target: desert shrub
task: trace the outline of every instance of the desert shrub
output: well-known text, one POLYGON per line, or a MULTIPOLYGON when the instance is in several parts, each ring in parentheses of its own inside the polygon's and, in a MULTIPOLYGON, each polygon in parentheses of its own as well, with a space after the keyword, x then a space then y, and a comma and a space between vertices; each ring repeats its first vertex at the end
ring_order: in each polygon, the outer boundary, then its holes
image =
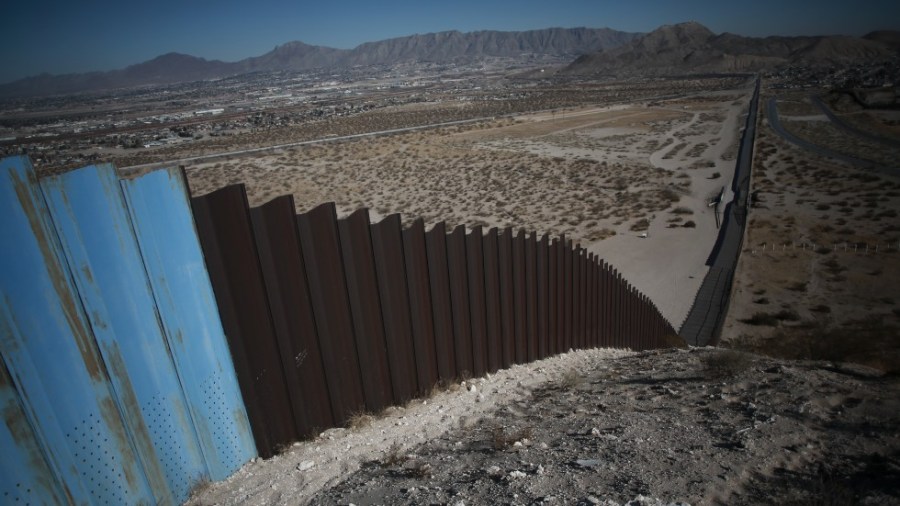
POLYGON ((673 214, 682 215, 690 215, 695 213, 689 208, 681 206, 676 208, 671 211, 673 214))
POLYGON ((632 231, 644 231, 648 229, 650 224, 648 219, 640 219, 631 226, 630 229, 632 231))
POLYGON ((696 223, 693 221, 691 220, 687 220, 682 226, 682 227, 687 228, 694 228, 696 227, 696 223))
POLYGON ((747 353, 741 351, 730 349, 725 349, 712 352, 701 357, 702 373, 706 378, 726 378, 735 376, 747 370, 752 364, 752 357, 747 353))

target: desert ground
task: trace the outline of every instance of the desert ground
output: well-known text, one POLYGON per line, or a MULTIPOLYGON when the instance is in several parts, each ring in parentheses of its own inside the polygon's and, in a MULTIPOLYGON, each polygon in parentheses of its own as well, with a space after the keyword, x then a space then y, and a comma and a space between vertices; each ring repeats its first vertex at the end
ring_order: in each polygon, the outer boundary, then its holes
POLYGON ((342 216, 362 207, 370 208, 373 221, 400 212, 406 224, 422 217, 429 226, 444 220, 448 225, 514 227, 552 236, 564 234, 613 265, 637 288, 650 297, 676 328, 682 323, 706 270, 704 263, 717 235, 716 218, 706 203, 731 181, 742 116, 746 111, 752 89, 748 88, 693 94, 685 98, 600 107, 585 107, 530 114, 432 130, 294 147, 279 152, 187 165, 186 170, 193 195, 200 195, 229 184, 245 183, 251 205, 258 205, 282 194, 293 194, 299 213, 333 200, 342 216))
POLYGON ((359 416, 349 428, 329 429, 313 440, 296 443, 272 459, 252 462, 224 482, 201 487, 189 505, 355 504, 542 505, 630 505, 897 504, 900 499, 900 385, 897 378, 863 366, 807 361, 786 361, 730 350, 695 348, 636 353, 620 350, 582 350, 503 370, 488 377, 463 381, 402 407, 390 408, 378 418, 359 416))
MULTIPOLYGON (((900 369, 900 241, 900 178, 854 167, 809 152, 787 142, 768 128, 764 116, 757 140, 751 188, 755 198, 734 285, 731 307, 722 336, 722 344, 788 358, 851 360, 889 371, 900 369)), ((785 128, 811 142, 854 156, 900 168, 900 150, 854 137, 836 129, 821 111, 809 102, 809 91, 779 94, 779 115, 785 128)), ((863 130, 900 139, 891 114, 853 110, 840 114, 863 130)))

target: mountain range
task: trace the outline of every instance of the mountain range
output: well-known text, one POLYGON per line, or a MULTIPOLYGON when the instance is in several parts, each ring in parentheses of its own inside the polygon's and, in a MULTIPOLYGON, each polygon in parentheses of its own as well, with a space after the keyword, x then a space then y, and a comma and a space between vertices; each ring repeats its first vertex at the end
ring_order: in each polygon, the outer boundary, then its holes
POLYGON ((840 36, 775 36, 760 38, 724 33, 716 34, 695 21, 661 27, 647 34, 625 32, 606 28, 554 28, 517 32, 481 31, 464 33, 453 31, 406 36, 362 44, 350 50, 310 45, 297 41, 285 43, 262 55, 233 62, 210 60, 178 53, 170 53, 120 70, 61 75, 44 74, 0 85, 0 97, 37 96, 214 79, 254 72, 277 71, 298 71, 419 61, 464 63, 487 57, 516 57, 545 54, 575 60, 559 72, 563 75, 591 76, 669 75, 674 74, 751 72, 772 69, 788 65, 829 66, 892 60, 900 57, 900 31, 874 31, 862 37, 840 36))
POLYGON ((664 75, 671 74, 749 72, 771 69, 788 65, 827 66, 883 61, 897 58, 900 53, 900 31, 875 31, 863 37, 839 36, 798 36, 794 37, 776 36, 761 38, 741 36, 729 33, 716 34, 697 22, 688 22, 672 25, 666 25, 617 47, 604 49, 578 58, 561 72, 570 75, 664 75))
POLYGON ((485 57, 516 57, 532 54, 549 55, 574 58, 580 55, 620 46, 640 35, 606 28, 551 28, 538 30, 513 32, 487 31, 467 32, 451 31, 407 36, 365 43, 349 50, 310 45, 297 41, 285 43, 262 55, 233 62, 206 59, 173 52, 120 70, 61 75, 43 74, 0 85, 0 97, 62 94, 155 84, 165 84, 219 78, 252 72, 285 70, 300 71, 321 68, 336 68, 376 64, 394 64, 409 61, 428 61, 435 62, 468 61, 485 57))

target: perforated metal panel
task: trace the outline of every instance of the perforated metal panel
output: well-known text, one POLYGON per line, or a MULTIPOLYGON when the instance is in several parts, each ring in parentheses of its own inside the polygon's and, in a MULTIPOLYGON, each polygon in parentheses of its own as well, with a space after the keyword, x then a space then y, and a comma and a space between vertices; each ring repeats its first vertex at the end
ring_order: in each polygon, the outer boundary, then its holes
MULTIPOLYGON (((53 230, 30 163, 25 157, 13 157, 0 161, 0 287, 0 354, 21 402, 21 406, 50 469, 67 500, 77 503, 134 503, 154 501, 126 433, 111 393, 105 370, 53 230)), ((10 460, 15 465, 27 469, 36 476, 47 476, 38 460, 10 460)), ((14 458, 16 447, 2 446, 3 459, 14 458)), ((10 480, 15 479, 19 490, 26 481, 7 475, 10 480)))
POLYGON ((120 409, 154 495, 159 502, 178 503, 188 499, 190 484, 208 476, 207 470, 163 331, 117 176, 110 165, 88 167, 42 180, 41 185, 65 254, 112 383, 120 409))
POLYGON ((213 293, 196 233, 182 174, 177 168, 156 171, 135 179, 120 181, 122 187, 159 314, 210 475, 213 480, 225 479, 256 455, 255 446, 213 293))
POLYGON ((0 360, 0 410, 4 423, 0 424, 0 451, 3 455, 0 459, 0 504, 8 505, 27 504, 62 504, 63 498, 59 486, 40 449, 35 435, 30 425, 4 365, 0 360))
POLYGON ((123 484, 127 481, 119 462, 115 450, 110 448, 109 436, 106 432, 102 418, 98 413, 88 413, 87 417, 71 427, 66 434, 82 481, 97 504, 125 504, 128 500, 128 494, 123 484))

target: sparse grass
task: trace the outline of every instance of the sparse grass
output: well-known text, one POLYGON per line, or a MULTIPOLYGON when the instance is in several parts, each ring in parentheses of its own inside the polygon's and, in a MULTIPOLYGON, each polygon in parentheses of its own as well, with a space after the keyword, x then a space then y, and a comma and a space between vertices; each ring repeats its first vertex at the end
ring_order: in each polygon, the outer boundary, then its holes
POLYGON ((560 380, 559 386, 564 389, 569 390, 576 388, 581 385, 584 381, 583 377, 577 370, 571 369, 564 373, 560 380))
POLYGON ((395 441, 387 450, 384 457, 381 459, 380 463, 382 467, 394 467, 406 461, 408 457, 403 451, 401 446, 395 441))
POLYGON ((371 414, 365 411, 358 411, 352 413, 347 421, 347 425, 350 429, 357 430, 367 427, 375 420, 375 417, 371 414))
POLYGON ((797 321, 801 318, 794 310, 784 309, 776 313, 756 312, 750 318, 738 320, 743 323, 756 326, 776 326, 783 321, 797 321))

